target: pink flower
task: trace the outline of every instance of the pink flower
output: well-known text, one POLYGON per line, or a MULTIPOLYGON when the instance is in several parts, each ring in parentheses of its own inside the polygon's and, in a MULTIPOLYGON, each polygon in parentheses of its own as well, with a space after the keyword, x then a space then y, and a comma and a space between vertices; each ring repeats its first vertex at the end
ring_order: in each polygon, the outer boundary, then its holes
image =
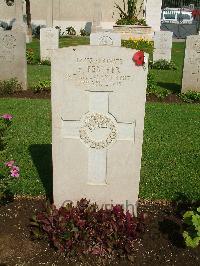
POLYGON ((13 168, 10 172, 12 177, 14 177, 18 178, 19 176, 19 171, 18 171, 14 169, 13 171, 13 168))
POLYGON ((18 166, 12 166, 12 171, 18 171, 19 172, 20 171, 18 166))
POLYGON ((4 118, 6 120, 10 120, 8 121, 12 120, 13 116, 10 114, 5 114, 0 117, 4 118))
POLYGON ((13 166, 15 162, 16 161, 8 161, 10 162, 6 162, 5 165, 6 166, 10 168, 13 167, 13 166))

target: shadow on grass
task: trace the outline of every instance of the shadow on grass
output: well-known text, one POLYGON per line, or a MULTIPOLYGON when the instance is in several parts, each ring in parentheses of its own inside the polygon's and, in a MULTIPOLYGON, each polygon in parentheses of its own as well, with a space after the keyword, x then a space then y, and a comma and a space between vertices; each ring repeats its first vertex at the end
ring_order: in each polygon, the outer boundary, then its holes
POLYGON ((36 167, 38 172, 38 174, 43 184, 44 190, 45 188, 46 195, 52 204, 53 200, 53 176, 52 157, 52 145, 50 144, 38 144, 36 145, 32 145, 29 147, 29 151, 36 167))
POLYGON ((157 85, 165 89, 169 90, 173 93, 181 93, 181 85, 176 83, 171 83, 161 82, 157 82, 157 85))

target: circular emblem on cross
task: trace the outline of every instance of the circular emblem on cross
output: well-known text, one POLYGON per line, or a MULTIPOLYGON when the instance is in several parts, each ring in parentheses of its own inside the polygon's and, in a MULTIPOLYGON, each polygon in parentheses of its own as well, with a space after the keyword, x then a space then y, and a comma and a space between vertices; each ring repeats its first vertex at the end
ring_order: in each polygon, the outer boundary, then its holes
POLYGON ((90 148, 96 149, 98 150, 107 148, 109 146, 116 141, 117 135, 117 124, 115 118, 108 114, 94 113, 86 113, 81 120, 81 126, 79 131, 80 137, 80 138, 85 145, 90 148))

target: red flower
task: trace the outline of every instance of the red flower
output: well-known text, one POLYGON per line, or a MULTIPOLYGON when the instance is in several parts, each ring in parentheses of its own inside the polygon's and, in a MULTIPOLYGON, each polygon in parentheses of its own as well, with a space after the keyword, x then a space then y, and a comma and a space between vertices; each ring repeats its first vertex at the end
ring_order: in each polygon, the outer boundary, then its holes
POLYGON ((135 53, 133 57, 133 60, 137 66, 143 66, 145 62, 144 59, 145 58, 144 53, 143 51, 139 51, 135 53))

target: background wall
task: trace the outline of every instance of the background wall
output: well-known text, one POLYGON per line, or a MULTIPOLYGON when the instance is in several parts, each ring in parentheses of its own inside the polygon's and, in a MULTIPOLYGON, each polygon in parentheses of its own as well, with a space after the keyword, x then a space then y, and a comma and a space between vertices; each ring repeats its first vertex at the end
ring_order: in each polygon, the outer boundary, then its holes
MULTIPOLYGON (((93 19, 95 3, 97 0, 53 0, 53 9, 54 26, 61 26, 62 30, 64 31, 66 27, 71 26, 75 27, 78 33, 80 30, 80 28, 87 28, 91 27, 91 23, 93 19)), ((114 24, 119 16, 118 10, 114 7, 116 2, 122 6, 123 0, 98 0, 101 5, 102 17, 102 27, 106 29, 111 29, 114 24)), ((31 8, 32 20, 33 24, 38 25, 45 25, 47 16, 47 6, 52 0, 31 0, 31 8)), ((146 12, 148 24, 153 26, 157 31, 160 27, 160 23, 161 5, 162 0, 144 0, 146 7, 146 12)), ((15 16, 15 6, 9 7, 5 4, 4 0, 0 0, 0 21, 12 21, 15 16)), ((142 0, 138 0, 138 6, 141 6, 142 0)), ((143 7, 139 16, 143 17, 143 7)), ((24 12, 25 14, 25 7, 24 12)))
POLYGON ((155 31, 160 31, 161 21, 161 11, 162 1, 160 0, 147 0, 145 5, 146 13, 146 20, 148 25, 152 25, 151 26, 154 30, 155 31))

